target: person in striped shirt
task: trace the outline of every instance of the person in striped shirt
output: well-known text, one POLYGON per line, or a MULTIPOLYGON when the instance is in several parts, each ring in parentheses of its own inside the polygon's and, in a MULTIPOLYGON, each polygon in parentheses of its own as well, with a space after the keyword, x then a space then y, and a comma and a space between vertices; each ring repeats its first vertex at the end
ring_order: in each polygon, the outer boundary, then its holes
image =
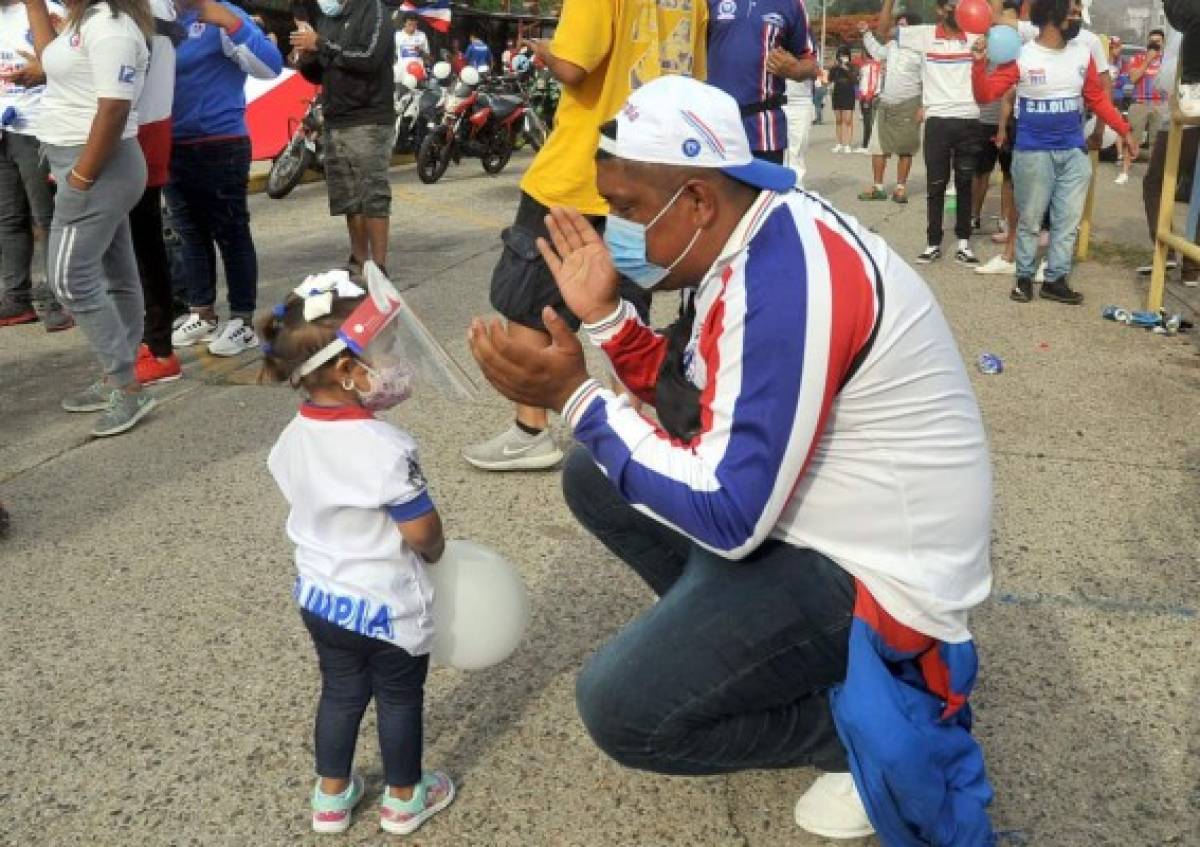
POLYGON ((872 135, 874 111, 882 80, 882 68, 880 62, 864 51, 859 69, 858 88, 857 95, 863 127, 863 142, 856 152, 867 154, 872 135))
MULTIPOLYGON (((588 375, 580 342, 551 308, 543 313, 553 344, 537 351, 514 344, 499 322, 474 321, 468 334, 472 351, 489 381, 511 400, 558 409, 580 445, 564 463, 563 494, 577 518, 661 598, 594 655, 576 684, 580 715, 599 748, 626 766, 675 775, 717 774, 753 768, 817 767, 827 772, 797 803, 796 822, 812 833, 854 838, 871 832, 828 697, 846 679, 854 605, 877 602, 907 631, 970 650, 966 614, 989 594, 990 469, 979 409, 951 332, 929 288, 884 241, 813 193, 795 189, 791 171, 752 157, 734 98, 692 79, 674 75, 643 85, 601 132, 596 185, 611 207, 603 238, 574 210, 552 208, 540 249, 566 301, 631 393, 656 409, 653 420, 588 375), (684 291, 679 320, 665 332, 650 328, 618 294, 618 273, 657 291, 684 291)), ((881 764, 856 756, 856 777, 881 764)))

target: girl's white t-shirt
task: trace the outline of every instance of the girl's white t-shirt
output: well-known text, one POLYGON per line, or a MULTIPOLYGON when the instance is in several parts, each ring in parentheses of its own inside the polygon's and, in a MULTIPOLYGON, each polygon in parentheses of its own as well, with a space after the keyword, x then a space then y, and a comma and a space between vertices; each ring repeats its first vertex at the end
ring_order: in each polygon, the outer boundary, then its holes
POLYGON ((414 656, 431 650, 433 589, 422 558, 405 543, 396 526, 434 510, 419 463, 416 444, 408 434, 356 407, 327 408, 306 404, 280 436, 268 457, 268 468, 290 506, 286 532, 295 545, 297 577, 292 594, 300 607, 338 626, 403 647, 414 656))
MULTIPOLYGON (((78 146, 86 143, 97 109, 99 98, 126 100, 136 103, 143 89, 150 53, 145 37, 131 18, 124 14, 114 17, 108 4, 100 2, 91 7, 77 27, 69 25, 43 52, 42 61, 47 80, 38 121, 37 136, 42 142, 63 146, 78 146)), ((131 107, 122 136, 123 140, 136 137, 138 124, 136 110, 131 107)))

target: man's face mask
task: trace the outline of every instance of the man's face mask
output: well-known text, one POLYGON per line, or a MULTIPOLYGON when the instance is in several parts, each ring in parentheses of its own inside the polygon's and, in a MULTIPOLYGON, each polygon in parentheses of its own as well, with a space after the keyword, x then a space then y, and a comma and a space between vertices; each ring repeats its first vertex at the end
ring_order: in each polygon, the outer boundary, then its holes
POLYGON ((345 0, 318 0, 318 6, 323 14, 329 17, 338 17, 343 13, 346 4, 345 0))
POLYGON ((1067 19, 1062 30, 1063 38, 1068 41, 1074 39, 1079 33, 1082 27, 1082 20, 1078 17, 1072 17, 1067 19))
POLYGON ((648 224, 642 224, 611 214, 607 216, 604 240, 610 252, 616 270, 642 288, 647 290, 653 288, 669 275, 689 253, 702 232, 698 228, 687 246, 671 264, 665 268, 650 261, 647 254, 647 233, 666 213, 682 194, 686 184, 679 188, 671 198, 648 224))

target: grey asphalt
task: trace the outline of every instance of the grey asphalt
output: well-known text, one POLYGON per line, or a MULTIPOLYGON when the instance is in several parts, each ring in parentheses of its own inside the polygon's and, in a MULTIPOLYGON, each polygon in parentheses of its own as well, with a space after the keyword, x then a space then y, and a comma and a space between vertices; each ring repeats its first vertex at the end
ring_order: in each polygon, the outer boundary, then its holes
MULTIPOLYGON (((266 452, 297 406, 292 391, 257 385, 254 356, 220 361, 188 351, 185 379, 156 391, 163 404, 135 433, 103 441, 88 440, 89 418, 59 411, 61 393, 90 379, 92 362, 79 331, 50 337, 32 326, 0 330, 0 495, 13 513, 13 536, 0 544, 1 845, 260 845, 384 843, 370 802, 343 840, 307 833, 312 721, 318 678, 311 647, 291 603, 291 551, 283 530, 285 507, 265 469, 266 452)), ((1007 845, 1200 845, 1200 738, 1197 704, 1200 610, 1200 357, 1193 339, 1156 336, 1101 320, 1102 304, 1138 305, 1143 287, 1127 267, 1085 264, 1074 279, 1088 299, 1083 307, 1010 303, 1005 278, 976 276, 946 260, 925 270, 969 363, 986 350, 1004 358, 1002 375, 974 375, 995 462, 994 594, 972 619, 983 665, 973 704, 996 795, 993 818, 1007 845)), ((505 665, 475 674, 435 669, 427 689, 427 765, 446 768, 459 783, 459 799, 408 841, 427 845, 817 845, 792 824, 791 805, 816 775, 811 771, 759 772, 712 779, 666 778, 620 770, 591 745, 573 710, 573 678, 587 655, 651 600, 639 583, 577 527, 561 501, 556 474, 488 475, 465 466, 457 451, 508 424, 507 406, 482 383, 477 402, 451 404, 425 391, 391 416, 415 434, 450 534, 492 545, 518 564, 530 588, 533 618, 526 645, 505 665)), ((487 283, 527 155, 491 179, 472 160, 453 168, 439 186, 422 186, 410 167, 394 170, 393 270, 412 306, 455 358, 477 376, 463 337, 470 316, 488 312, 487 283)), ((337 264, 346 254, 342 228, 327 217, 321 183, 279 202, 256 196, 252 206, 262 269, 262 306, 277 302, 305 273, 337 264)), ((830 155, 831 131, 815 128, 809 185, 883 233, 907 256, 920 249, 924 224, 923 175, 914 173, 912 205, 859 202, 867 157, 830 155)), ((1098 229, 1125 234, 1141 231, 1139 169, 1128 187, 1101 180, 1098 229)), ((359 760, 373 794, 383 779, 370 717, 361 736, 359 760)))

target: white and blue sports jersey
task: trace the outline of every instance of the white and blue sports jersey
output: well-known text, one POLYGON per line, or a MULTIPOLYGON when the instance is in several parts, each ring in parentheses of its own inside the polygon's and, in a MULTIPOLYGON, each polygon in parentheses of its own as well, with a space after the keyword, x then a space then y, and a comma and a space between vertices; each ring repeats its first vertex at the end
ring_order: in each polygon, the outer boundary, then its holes
POLYGON ((295 545, 296 578, 292 588, 295 601, 302 608, 342 628, 401 646, 413 655, 423 655, 431 649, 433 589, 422 558, 405 542, 396 525, 419 518, 434 510, 412 437, 357 406, 322 407, 307 402, 281 435, 268 456, 268 467, 289 505, 287 533, 295 545))
POLYGON ((1015 84, 1017 95, 1015 110, 1017 128, 1014 149, 1020 151, 1052 151, 1085 148, 1084 115, 1085 103, 1107 124, 1122 135, 1128 132, 1128 126, 1105 95, 1094 61, 1087 46, 1077 41, 1069 41, 1063 48, 1051 49, 1032 41, 1024 44, 1016 61, 1004 64, 988 75, 983 62, 976 62, 973 71, 973 87, 979 102, 989 102, 1000 97, 1015 84))
MULTIPOLYGON (((816 194, 798 191, 782 195, 762 192, 695 293, 695 318, 683 358, 685 378, 699 391, 699 432, 689 440, 674 438, 615 394, 589 380, 566 402, 562 415, 622 496, 637 509, 724 557, 742 560, 769 538, 822 552, 864 584, 889 614, 915 630, 950 643, 967 640, 966 612, 989 593, 990 467, 981 416, 960 354, 935 298, 920 277, 879 237, 838 212, 816 194)), ((668 341, 643 323, 627 302, 606 319, 585 327, 631 392, 653 404, 668 341)))
MULTIPOLYGON (((807 14, 802 0, 709 0, 707 82, 728 93, 742 106, 759 103, 785 93, 785 78, 767 72, 767 58, 772 48, 781 47, 799 58, 812 53, 807 14)), ((743 117, 743 122, 752 151, 781 151, 787 147, 786 124, 782 109, 778 107, 743 117)))

